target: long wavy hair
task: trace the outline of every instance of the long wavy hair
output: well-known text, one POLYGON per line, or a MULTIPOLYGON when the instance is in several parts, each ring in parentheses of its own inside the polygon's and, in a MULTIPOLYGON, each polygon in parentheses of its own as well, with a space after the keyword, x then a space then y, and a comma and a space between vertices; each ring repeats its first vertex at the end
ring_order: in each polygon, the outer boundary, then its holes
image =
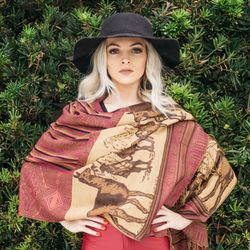
MULTIPOLYGON (((140 86, 138 89, 138 95, 143 101, 151 103, 153 109, 157 110, 165 115, 167 110, 171 109, 175 109, 177 104, 170 96, 166 95, 163 91, 163 78, 162 74, 163 70, 163 65, 160 57, 158 53, 149 41, 144 40, 146 45, 147 51, 147 59, 145 72, 141 80, 140 86)), ((118 92, 114 84, 109 77, 107 71, 106 46, 106 40, 104 40, 98 47, 92 56, 91 61, 91 65, 92 69, 90 73, 84 76, 79 85, 77 100, 84 100, 88 103, 90 103, 104 95, 112 93, 117 94, 118 92)))

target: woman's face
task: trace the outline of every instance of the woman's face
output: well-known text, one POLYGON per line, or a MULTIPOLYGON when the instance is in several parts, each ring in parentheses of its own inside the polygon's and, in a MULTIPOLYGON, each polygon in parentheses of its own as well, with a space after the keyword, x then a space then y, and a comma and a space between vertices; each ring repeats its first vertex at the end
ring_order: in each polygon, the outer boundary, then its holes
POLYGON ((107 65, 108 74, 111 78, 112 82, 117 85, 123 85, 140 84, 140 81, 145 71, 147 56, 146 43, 145 45, 144 39, 140 38, 124 37, 117 38, 108 38, 106 41, 107 65))

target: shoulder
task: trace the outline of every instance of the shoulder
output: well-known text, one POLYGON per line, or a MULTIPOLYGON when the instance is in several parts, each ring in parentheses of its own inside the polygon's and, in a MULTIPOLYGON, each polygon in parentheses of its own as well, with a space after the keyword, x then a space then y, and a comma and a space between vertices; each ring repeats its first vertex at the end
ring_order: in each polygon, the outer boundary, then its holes
POLYGON ((82 100, 72 100, 63 107, 63 114, 74 115, 80 115, 82 113, 88 113, 88 110, 91 106, 86 101, 82 100))

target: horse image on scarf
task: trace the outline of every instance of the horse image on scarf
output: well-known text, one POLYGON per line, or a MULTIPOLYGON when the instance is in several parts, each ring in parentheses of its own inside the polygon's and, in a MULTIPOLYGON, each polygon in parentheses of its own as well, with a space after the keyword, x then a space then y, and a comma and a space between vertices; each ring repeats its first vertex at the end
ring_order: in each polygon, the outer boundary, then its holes
POLYGON ((96 188, 99 190, 96 196, 94 208, 86 214, 90 217, 94 216, 108 212, 111 214, 130 222, 144 223, 144 219, 137 218, 127 214, 124 210, 118 207, 124 205, 128 203, 135 205, 139 210, 146 214, 148 212, 140 203, 136 198, 129 198, 129 196, 143 196, 152 199, 153 195, 144 193, 139 191, 129 191, 124 184, 114 180, 105 178, 91 174, 91 170, 89 167, 80 173, 77 172, 75 176, 81 182, 96 188))

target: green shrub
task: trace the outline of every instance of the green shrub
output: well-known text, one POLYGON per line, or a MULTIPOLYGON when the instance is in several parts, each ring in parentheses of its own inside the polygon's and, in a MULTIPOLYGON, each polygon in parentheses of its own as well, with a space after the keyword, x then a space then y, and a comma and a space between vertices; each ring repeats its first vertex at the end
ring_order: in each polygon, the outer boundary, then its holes
POLYGON ((250 109, 249 80, 249 25, 250 17, 248 1, 239 0, 187 1, 178 0, 168 1, 133 1, 121 0, 113 2, 103 0, 99 2, 91 1, 80 1, 22 0, 18 1, 0 1, 0 8, 0 132, 0 162, 1 166, 0 177, 0 240, 2 249, 81 249, 81 234, 73 234, 63 230, 59 224, 34 221, 17 216, 19 173, 22 161, 51 122, 57 118, 66 103, 76 98, 78 84, 81 76, 67 58, 71 55, 74 43, 83 36, 97 36, 103 19, 115 12, 130 11, 142 14, 151 20, 155 34, 159 36, 172 36, 179 40, 181 47, 182 63, 166 76, 165 92, 169 94, 187 110, 192 113, 207 132, 215 137, 223 148, 238 177, 238 184, 226 201, 208 222, 210 247, 214 249, 250 249, 249 214, 250 121, 249 116, 250 109))

